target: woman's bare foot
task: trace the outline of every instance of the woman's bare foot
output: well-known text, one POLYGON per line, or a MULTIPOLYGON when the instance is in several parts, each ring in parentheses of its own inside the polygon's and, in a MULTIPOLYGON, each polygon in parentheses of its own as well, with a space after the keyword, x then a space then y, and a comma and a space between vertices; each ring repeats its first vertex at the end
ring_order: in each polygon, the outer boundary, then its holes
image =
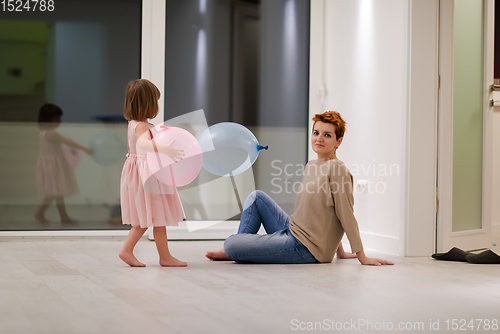
POLYGON ((50 221, 46 219, 44 215, 36 214, 35 213, 34 217, 37 222, 44 225, 50 224, 50 221))
POLYGON ((133 267, 145 267, 146 265, 137 260, 133 254, 132 253, 128 253, 121 251, 119 253, 119 258, 127 264, 133 267))
POLYGON ((231 261, 231 260, 225 253, 223 249, 221 249, 217 251, 207 251, 206 255, 205 256, 209 259, 216 261, 231 261))
POLYGON ((169 257, 165 258, 160 258, 159 263, 162 267, 186 267, 187 265, 187 263, 179 260, 176 258, 170 255, 169 257))

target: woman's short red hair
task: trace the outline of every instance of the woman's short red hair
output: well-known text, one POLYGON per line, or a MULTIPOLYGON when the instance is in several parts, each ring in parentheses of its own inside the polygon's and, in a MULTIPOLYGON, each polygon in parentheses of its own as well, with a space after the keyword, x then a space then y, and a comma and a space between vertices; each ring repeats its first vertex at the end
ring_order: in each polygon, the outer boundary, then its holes
MULTIPOLYGON (((335 125, 335 129, 336 138, 338 139, 344 136, 344 135, 346 128, 346 123, 338 112, 334 111, 327 111, 321 114, 315 114, 313 118, 311 119, 315 122, 320 121, 324 123, 329 123, 335 125)), ((314 124, 313 126, 314 129, 314 124)))

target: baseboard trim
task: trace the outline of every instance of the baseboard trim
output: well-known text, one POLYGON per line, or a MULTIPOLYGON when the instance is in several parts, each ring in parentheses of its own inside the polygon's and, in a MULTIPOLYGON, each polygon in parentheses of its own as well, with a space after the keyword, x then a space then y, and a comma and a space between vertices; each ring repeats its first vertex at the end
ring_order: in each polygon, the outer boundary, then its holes
POLYGON ((384 235, 368 232, 361 232, 360 233, 364 248, 365 248, 365 253, 371 251, 396 256, 402 256, 401 251, 402 250, 400 238, 384 235))
MULTIPOLYGON (((220 222, 206 221, 195 221, 191 222, 183 222, 178 226, 167 226, 168 240, 223 240, 233 234, 237 233, 239 221, 224 221, 220 222), (205 223, 207 227, 202 227, 205 223)), ((130 230, 44 230, 38 231, 0 231, 0 237, 5 238, 35 237, 40 238, 77 237, 126 237, 130 230)), ((150 240, 154 240, 151 228, 146 234, 150 240)))

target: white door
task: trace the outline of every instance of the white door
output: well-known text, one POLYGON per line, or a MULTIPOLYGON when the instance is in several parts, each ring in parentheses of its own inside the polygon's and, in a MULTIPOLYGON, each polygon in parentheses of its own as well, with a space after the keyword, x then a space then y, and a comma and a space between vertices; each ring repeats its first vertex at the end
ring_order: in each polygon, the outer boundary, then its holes
POLYGON ((494 0, 440 0, 440 30, 439 63, 440 82, 438 132, 438 171, 437 194, 438 205, 437 220, 437 251, 442 252, 454 247, 466 250, 489 247, 491 243, 492 145, 492 108, 489 102, 493 82, 494 30, 494 0))

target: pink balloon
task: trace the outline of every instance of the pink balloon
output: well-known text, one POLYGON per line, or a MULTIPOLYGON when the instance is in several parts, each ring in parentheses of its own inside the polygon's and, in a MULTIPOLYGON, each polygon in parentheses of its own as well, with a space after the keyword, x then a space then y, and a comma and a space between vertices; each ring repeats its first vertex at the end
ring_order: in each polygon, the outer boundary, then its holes
POLYGON ((172 127, 162 127, 164 128, 154 135, 154 141, 163 145, 168 145, 171 141, 175 139, 173 146, 174 148, 184 150, 182 160, 175 162, 165 154, 148 152, 147 159, 150 173, 159 181, 164 184, 172 186, 179 187, 186 185, 193 181, 198 175, 201 169, 203 161, 202 152, 201 148, 196 138, 190 133, 182 128, 172 127))
MULTIPOLYGON (((62 144, 62 149, 67 161, 68 161, 69 166, 74 170, 79 165, 81 158, 81 151, 75 148, 69 146, 65 144, 62 144)), ((65 137, 69 139, 71 138, 67 137, 65 137)))

